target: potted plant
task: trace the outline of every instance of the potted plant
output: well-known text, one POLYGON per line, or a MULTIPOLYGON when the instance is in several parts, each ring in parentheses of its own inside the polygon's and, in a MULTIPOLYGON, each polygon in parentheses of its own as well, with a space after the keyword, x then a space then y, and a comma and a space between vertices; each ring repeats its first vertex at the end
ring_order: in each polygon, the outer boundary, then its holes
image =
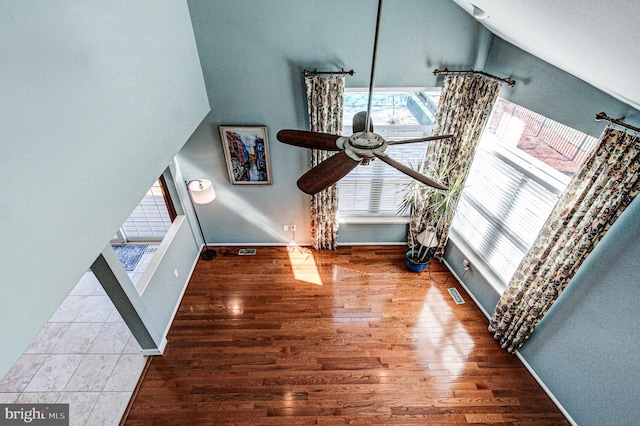
MULTIPOLYGON (((426 185, 416 180, 411 181, 405 188, 399 211, 400 215, 409 212, 410 219, 408 241, 409 248, 406 254, 406 264, 409 270, 419 272, 426 268, 440 241, 440 234, 445 226, 452 221, 462 185, 462 176, 453 176, 458 163, 454 162, 450 167, 438 171, 434 178, 448 187, 448 191, 437 189, 426 185)), ((421 162, 415 170, 423 174, 425 167, 421 162)))

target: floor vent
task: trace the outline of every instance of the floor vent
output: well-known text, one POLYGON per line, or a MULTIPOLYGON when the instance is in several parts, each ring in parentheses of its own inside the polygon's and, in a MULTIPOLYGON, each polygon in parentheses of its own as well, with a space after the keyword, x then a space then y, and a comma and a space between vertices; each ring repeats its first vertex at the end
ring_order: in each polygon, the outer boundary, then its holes
POLYGON ((451 296, 456 303, 457 304, 464 304, 465 302, 464 300, 456 288, 449 288, 448 291, 451 296))

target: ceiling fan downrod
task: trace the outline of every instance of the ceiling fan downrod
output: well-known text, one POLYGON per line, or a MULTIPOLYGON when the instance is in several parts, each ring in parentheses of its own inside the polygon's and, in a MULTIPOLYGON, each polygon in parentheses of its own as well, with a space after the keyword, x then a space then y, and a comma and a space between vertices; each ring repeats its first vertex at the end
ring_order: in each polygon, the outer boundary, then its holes
POLYGON ((380 23, 381 19, 381 13, 383 4, 383 0, 379 0, 378 4, 376 22, 373 50, 370 76, 369 83, 368 101, 367 110, 366 120, 365 131, 369 131, 371 123, 371 111, 372 103, 376 61, 378 41, 380 23))

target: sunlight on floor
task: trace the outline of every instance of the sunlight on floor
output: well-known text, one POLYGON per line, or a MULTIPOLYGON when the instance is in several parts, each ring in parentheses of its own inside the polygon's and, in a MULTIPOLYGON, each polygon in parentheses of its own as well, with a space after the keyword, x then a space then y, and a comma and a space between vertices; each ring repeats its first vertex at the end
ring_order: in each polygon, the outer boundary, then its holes
POLYGON ((431 354, 422 361, 425 367, 434 370, 447 370, 450 375, 459 376, 468 365, 468 356, 472 353, 474 346, 474 341, 451 308, 443 310, 441 306, 446 306, 445 297, 442 290, 431 288, 426 294, 423 306, 420 312, 417 325, 413 331, 415 344, 422 354, 431 354), (432 306, 438 306, 437 310, 433 311, 432 306))
POLYGON ((302 281, 317 285, 323 285, 314 257, 312 253, 309 249, 305 249, 292 242, 287 249, 290 263, 293 271, 294 277, 297 281, 302 281))

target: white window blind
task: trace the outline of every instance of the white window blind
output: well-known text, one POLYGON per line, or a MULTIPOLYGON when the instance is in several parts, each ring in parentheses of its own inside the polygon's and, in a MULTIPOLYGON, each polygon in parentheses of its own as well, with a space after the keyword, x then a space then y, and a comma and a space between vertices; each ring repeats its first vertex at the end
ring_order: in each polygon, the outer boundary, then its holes
MULTIPOLYGON (((412 179, 379 160, 374 160, 368 165, 360 165, 338 182, 339 215, 343 217, 354 216, 396 216, 402 196, 402 190, 412 179)), ((439 95, 439 91, 389 89, 374 93, 372 104, 372 118, 375 132, 388 140, 398 140, 423 137, 431 135, 439 95)), ((358 112, 367 109, 367 92, 359 91, 346 91, 344 99, 344 110, 343 135, 350 136, 352 132, 352 117, 358 112)), ((428 142, 391 146, 387 151, 388 155, 404 164, 415 167, 425 156, 428 142)))
POLYGON ((501 99, 497 103, 489 123, 480 141, 452 226, 453 231, 464 240, 476 256, 506 284, 533 243, 569 180, 597 143, 596 139, 511 103, 501 99))

